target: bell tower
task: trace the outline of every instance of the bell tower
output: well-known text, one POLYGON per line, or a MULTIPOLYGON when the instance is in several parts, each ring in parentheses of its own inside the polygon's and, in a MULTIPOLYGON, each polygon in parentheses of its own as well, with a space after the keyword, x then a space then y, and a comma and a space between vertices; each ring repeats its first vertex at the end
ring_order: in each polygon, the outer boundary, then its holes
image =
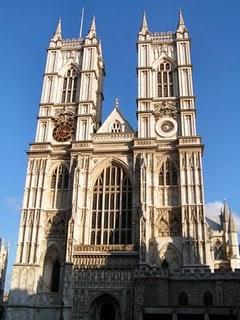
POLYGON ((175 267, 194 265, 208 264, 209 255, 210 251, 206 242, 206 228, 204 212, 204 200, 202 170, 202 149, 201 138, 196 134, 195 105, 195 99, 193 91, 189 33, 180 10, 177 30, 173 32, 150 32, 145 13, 138 37, 138 97, 137 101, 138 133, 139 144, 144 146, 141 156, 142 162, 141 189, 145 188, 141 193, 142 213, 145 223, 145 231, 140 230, 140 240, 146 248, 146 256, 142 256, 143 262, 147 261, 154 264, 168 261, 171 265, 173 260, 177 263, 175 267), (145 241, 141 239, 143 233, 145 233, 145 241))
MULTIPOLYGON (((55 313, 60 315, 61 304, 63 300, 66 263, 67 237, 68 223, 72 213, 73 176, 77 161, 77 157, 73 150, 77 144, 92 139, 91 135, 100 127, 102 109, 104 66, 100 41, 97 39, 95 17, 85 38, 64 39, 62 33, 61 21, 58 22, 56 30, 49 44, 38 117, 35 141, 31 144, 28 153, 29 158, 24 193, 16 259, 13 269, 13 274, 7 319, 18 319, 19 315, 15 308, 18 303, 18 296, 21 292, 21 304, 26 306, 33 312, 35 302, 28 297, 32 295, 48 295, 55 296, 55 313)), ((30 317, 34 318, 33 313, 29 313, 30 317)), ((41 307, 45 304, 40 302, 41 307)))

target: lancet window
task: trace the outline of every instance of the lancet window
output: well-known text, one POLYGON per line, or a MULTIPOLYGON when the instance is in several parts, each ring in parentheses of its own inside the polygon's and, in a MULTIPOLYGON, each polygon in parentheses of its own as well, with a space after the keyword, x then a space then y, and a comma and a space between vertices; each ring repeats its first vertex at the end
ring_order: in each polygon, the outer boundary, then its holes
POLYGON ((66 206, 67 198, 66 200, 69 182, 69 176, 68 169, 63 165, 59 165, 54 171, 51 178, 51 182, 52 200, 52 208, 55 208, 62 207, 66 206))
POLYGON ((130 244, 132 240, 131 230, 132 226, 132 186, 129 178, 122 168, 114 164, 112 164, 104 169, 99 177, 98 177, 93 189, 92 213, 91 230, 91 244, 130 244))
POLYGON ((62 97, 61 102, 64 103, 68 103, 75 102, 76 100, 77 79, 77 75, 76 71, 72 66, 67 72, 66 76, 64 78, 63 82, 62 97))
POLYGON ((172 66, 169 62, 165 61, 163 61, 160 65, 157 74, 157 97, 171 97, 174 95, 173 90, 173 75, 172 66))
POLYGON ((167 159, 167 160, 163 162, 160 168, 159 173, 158 180, 159 178, 158 184, 159 182, 160 201, 162 206, 177 206, 178 204, 178 172, 173 162, 169 159, 167 159))

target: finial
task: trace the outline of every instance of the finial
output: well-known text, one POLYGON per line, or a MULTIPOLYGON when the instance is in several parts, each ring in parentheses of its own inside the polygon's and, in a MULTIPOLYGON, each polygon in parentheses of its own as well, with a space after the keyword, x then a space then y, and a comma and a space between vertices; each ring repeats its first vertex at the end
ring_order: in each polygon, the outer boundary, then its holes
POLYGON ((92 20, 91 26, 89 31, 88 34, 88 38, 91 39, 95 37, 96 37, 96 26, 95 15, 92 20))
POLYGON ((147 30, 148 32, 148 27, 146 15, 145 10, 143 14, 142 24, 140 30, 141 33, 146 34, 147 30))
POLYGON ((115 101, 115 106, 114 106, 117 110, 119 107, 119 100, 116 96, 115 101))
POLYGON ((187 29, 185 25, 183 14, 181 8, 179 8, 179 18, 177 31, 179 32, 183 32, 188 30, 187 29))
POLYGON ((56 41, 61 39, 62 37, 62 29, 61 22, 61 18, 59 18, 59 19, 56 30, 54 34, 53 39, 54 40, 56 41))

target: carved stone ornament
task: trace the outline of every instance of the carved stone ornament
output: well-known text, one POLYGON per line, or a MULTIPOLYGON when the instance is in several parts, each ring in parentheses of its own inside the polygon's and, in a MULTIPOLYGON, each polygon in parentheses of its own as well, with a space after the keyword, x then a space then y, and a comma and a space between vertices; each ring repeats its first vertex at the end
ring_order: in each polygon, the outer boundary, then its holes
POLYGON ((170 117, 165 117, 157 120, 155 125, 155 129, 158 135, 164 138, 169 138, 175 135, 177 132, 178 127, 177 124, 176 120, 170 117))
POLYGON ((74 116, 72 113, 62 112, 53 120, 55 124, 53 131, 53 138, 58 142, 64 142, 70 140, 74 132, 74 116))
POLYGON ((160 101, 159 103, 154 105, 154 115, 156 119, 156 120, 163 117, 169 117, 175 119, 177 118, 177 114, 176 103, 175 101, 160 101))
POLYGON ((181 234, 181 219, 180 210, 178 209, 158 209, 157 212, 157 217, 155 223, 158 232, 158 236, 180 236, 181 234))

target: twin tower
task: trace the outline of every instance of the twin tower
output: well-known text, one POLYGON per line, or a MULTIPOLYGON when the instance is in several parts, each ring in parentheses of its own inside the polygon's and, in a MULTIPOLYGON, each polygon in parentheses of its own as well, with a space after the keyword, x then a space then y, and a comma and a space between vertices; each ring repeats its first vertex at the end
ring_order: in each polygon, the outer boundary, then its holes
MULTIPOLYGON (((211 233, 205 219, 202 165, 202 140, 196 133, 195 98, 193 90, 189 32, 180 11, 178 26, 175 32, 150 33, 145 14, 138 36, 138 64, 137 68, 138 80, 137 112, 138 128, 134 130, 120 111, 117 99, 113 111, 102 124, 103 81, 105 74, 101 44, 97 37, 95 18, 86 37, 82 39, 63 39, 60 21, 49 45, 35 140, 30 146, 16 260, 13 269, 12 283, 7 312, 7 319, 57 319, 92 320, 149 319, 144 316, 150 292, 163 300, 167 298, 169 276, 180 275, 183 270, 205 270, 203 274, 221 265, 234 269, 239 266, 239 258, 236 226, 229 209, 225 205, 225 216, 229 227, 220 234, 211 233), (151 281, 157 275, 163 279, 162 285, 154 287, 151 281), (218 256, 215 255, 215 243, 218 244, 218 256)), ((171 313, 171 303, 177 303, 169 300, 162 306, 171 313)), ((173 293, 180 295, 179 285, 173 293)))

